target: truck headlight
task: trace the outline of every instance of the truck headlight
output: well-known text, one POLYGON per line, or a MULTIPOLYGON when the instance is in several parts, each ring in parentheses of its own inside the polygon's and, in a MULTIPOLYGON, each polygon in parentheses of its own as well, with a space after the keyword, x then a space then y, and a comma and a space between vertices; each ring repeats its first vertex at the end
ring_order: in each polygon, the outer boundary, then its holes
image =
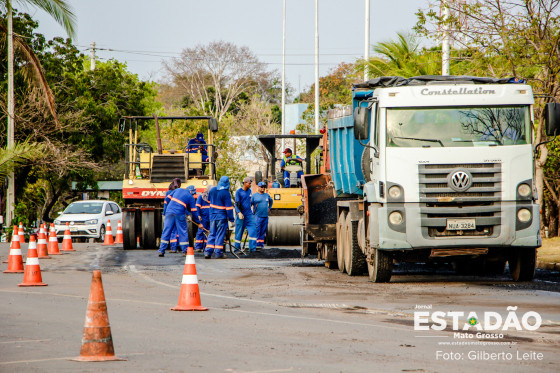
POLYGON ((388 191, 388 194, 391 199, 398 199, 401 197, 402 193, 401 188, 400 188, 397 186, 391 186, 388 191))
POLYGON ((88 225, 97 224, 98 220, 97 219, 93 219, 91 220, 85 221, 85 225, 88 225))
POLYGON ((523 183, 518 186, 517 191, 520 196, 525 198, 530 196, 532 192, 531 186, 527 184, 523 183))
POLYGON ((517 217, 520 222, 525 223, 530 221, 532 216, 531 211, 525 208, 521 208, 517 213, 517 217))
POLYGON ((389 216, 389 222, 393 225, 400 225, 403 221, 403 215, 398 211, 393 211, 389 216))
POLYGON ((60 225, 61 223, 61 221, 59 220, 54 220, 54 224, 56 225, 60 225))

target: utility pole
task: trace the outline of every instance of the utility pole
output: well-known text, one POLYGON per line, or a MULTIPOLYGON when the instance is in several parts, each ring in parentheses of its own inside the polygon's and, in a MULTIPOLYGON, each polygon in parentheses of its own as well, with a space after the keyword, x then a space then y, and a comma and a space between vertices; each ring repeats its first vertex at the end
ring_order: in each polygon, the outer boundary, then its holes
POLYGON ((369 54, 370 32, 370 0, 365 0, 365 28, 364 51, 364 60, 366 63, 364 71, 364 81, 368 81, 369 79, 369 74, 367 66, 367 62, 369 59, 369 54))
POLYGON ((92 71, 94 71, 96 67, 96 61, 95 50, 96 44, 97 43, 93 42, 91 44, 91 50, 90 55, 91 53, 90 62, 91 60, 90 69, 92 71))
MULTIPOLYGON (((283 136, 286 132, 285 123, 285 69, 286 47, 286 0, 283 0, 283 42, 282 73, 282 88, 281 119, 281 133, 283 136)), ((282 146, 282 152, 285 148, 285 143, 284 139, 281 140, 282 146)))
MULTIPOLYGON (((14 89, 14 61, 13 38, 13 14, 10 0, 5 3, 7 8, 8 46, 8 94, 7 101, 8 105, 7 140, 7 148, 10 149, 15 145, 15 112, 14 89)), ((9 227, 11 225, 14 218, 15 202, 15 175, 13 171, 8 176, 8 186, 6 198, 6 212, 5 227, 9 227)))
POLYGON ((447 76, 445 75, 450 75, 449 67, 450 57, 450 48, 449 27, 448 23, 449 15, 449 8, 446 1, 442 1, 443 11, 443 18, 444 22, 443 29, 442 52, 442 75, 447 76))
POLYGON ((319 20, 318 15, 318 0, 315 0, 315 134, 319 133, 320 114, 319 101, 319 33, 318 24, 319 20))

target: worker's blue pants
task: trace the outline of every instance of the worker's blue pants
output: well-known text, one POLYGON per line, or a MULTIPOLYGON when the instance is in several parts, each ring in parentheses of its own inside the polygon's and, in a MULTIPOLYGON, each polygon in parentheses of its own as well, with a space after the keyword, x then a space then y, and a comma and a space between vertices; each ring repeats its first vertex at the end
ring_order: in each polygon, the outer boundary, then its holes
POLYGON ((222 219, 218 220, 210 220, 210 232, 205 250, 205 256, 211 255, 215 250, 216 258, 223 256, 223 252, 226 232, 227 231, 228 221, 227 219, 222 219))
POLYGON ((175 252, 177 251, 178 239, 178 235, 176 226, 174 225, 171 232, 170 243, 170 248, 171 252, 175 252))
MULTIPOLYGON (((288 188, 290 187, 290 172, 288 171, 284 171, 284 179, 285 187, 288 188)), ((297 178, 300 179, 303 174, 303 171, 298 171, 297 174, 297 178)))
POLYGON ((245 229, 247 229, 248 233, 249 245, 249 249, 251 252, 255 251, 256 245, 256 227, 254 215, 245 215, 243 219, 236 218, 235 227, 235 241, 234 246, 236 250, 240 250, 241 246, 242 237, 245 229))
POLYGON ((263 248, 264 246, 265 238, 267 230, 268 222, 269 217, 258 217, 257 215, 256 220, 257 242, 256 240, 257 247, 263 248))
MULTIPOLYGON (((207 241, 206 234, 208 233, 205 234, 204 230, 199 227, 196 235, 195 242, 195 250, 202 250, 205 248, 207 241)), ((209 230, 210 226, 210 224, 209 220, 201 220, 203 227, 207 230, 209 230)))
POLYGON ((176 215, 167 213, 165 217, 164 224, 164 229, 161 237, 161 241, 159 251, 160 253, 164 253, 168 246, 172 237, 172 232, 174 228, 175 228, 179 236, 179 244, 185 252, 189 245, 188 240, 187 224, 185 214, 176 215))

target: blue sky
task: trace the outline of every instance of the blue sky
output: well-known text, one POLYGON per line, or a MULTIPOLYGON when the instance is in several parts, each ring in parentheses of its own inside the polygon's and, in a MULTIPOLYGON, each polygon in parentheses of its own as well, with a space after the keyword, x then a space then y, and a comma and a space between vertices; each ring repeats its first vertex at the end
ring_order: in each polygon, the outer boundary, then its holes
MULTIPOLYGON (((77 36, 74 41, 84 52, 94 40, 98 48, 113 50, 99 50, 97 54, 102 59, 114 58, 127 63, 130 71, 137 74, 143 79, 161 79, 161 60, 175 56, 184 48, 219 40, 223 40, 248 47, 271 69, 281 69, 282 55, 282 0, 209 0, 199 1, 161 0, 156 2, 144 0, 116 0, 70 1, 77 17, 77 36)), ((364 16, 365 0, 319 0, 320 75, 324 75, 341 62, 352 62, 364 55, 364 16)), ((286 0, 287 5, 286 60, 286 79, 296 91, 302 90, 314 83, 314 34, 315 0, 286 0)), ((409 32, 416 22, 415 12, 421 7, 427 7, 427 0, 371 0, 371 27, 370 38, 371 44, 396 38, 396 32, 409 32)), ((47 14, 30 7, 28 11, 40 22, 39 31, 49 37, 64 36, 63 30, 47 14)))

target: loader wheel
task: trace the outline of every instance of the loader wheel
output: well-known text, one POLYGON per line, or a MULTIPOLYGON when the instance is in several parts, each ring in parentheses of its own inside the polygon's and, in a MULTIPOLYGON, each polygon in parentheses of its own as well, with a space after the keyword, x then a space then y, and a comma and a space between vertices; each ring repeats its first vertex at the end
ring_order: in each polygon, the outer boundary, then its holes
POLYGON ((509 265, 509 269, 512 279, 517 282, 522 281, 532 281, 534 277, 536 266, 536 248, 516 247, 518 248, 513 248, 508 261, 509 265))
POLYGON ((124 211, 123 228, 123 250, 133 250, 137 248, 137 243, 135 225, 135 215, 136 217, 135 211, 124 211))
POLYGON ((157 249, 156 243, 155 224, 155 210, 143 210, 142 213, 142 248, 150 250, 157 249))
POLYGON ((262 176, 262 172, 260 171, 256 171, 255 173, 254 180, 254 184, 257 185, 258 185, 258 183, 262 181, 263 177, 262 176))
POLYGON ((361 275, 365 273, 367 269, 366 264, 366 259, 358 244, 357 232, 358 230, 358 222, 352 222, 349 213, 345 223, 345 240, 344 263, 346 272, 351 276, 361 275))
POLYGON ((346 249, 345 238, 346 234, 345 231, 346 225, 345 223, 347 214, 344 210, 340 215, 337 222, 337 249, 336 247, 337 255, 337 262, 339 271, 343 273, 345 272, 344 254, 346 249))
POLYGON ((372 282, 380 283, 385 282, 389 282, 391 277, 392 271, 393 260, 391 255, 384 251, 377 249, 373 249, 371 256, 367 262, 369 277, 372 282))

